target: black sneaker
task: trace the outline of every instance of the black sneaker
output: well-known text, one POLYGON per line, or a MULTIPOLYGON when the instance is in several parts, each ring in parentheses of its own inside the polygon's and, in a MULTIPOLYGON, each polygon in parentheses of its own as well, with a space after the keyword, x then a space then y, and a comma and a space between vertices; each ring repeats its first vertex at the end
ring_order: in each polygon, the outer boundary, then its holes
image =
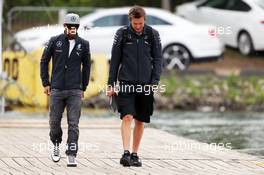
POLYGON ((141 159, 137 156, 137 153, 132 153, 130 157, 131 166, 139 167, 143 166, 142 165, 141 159))
POLYGON ((129 167, 130 165, 130 152, 128 151, 124 151, 124 155, 123 153, 121 160, 120 158, 120 164, 121 164, 125 167, 129 167))

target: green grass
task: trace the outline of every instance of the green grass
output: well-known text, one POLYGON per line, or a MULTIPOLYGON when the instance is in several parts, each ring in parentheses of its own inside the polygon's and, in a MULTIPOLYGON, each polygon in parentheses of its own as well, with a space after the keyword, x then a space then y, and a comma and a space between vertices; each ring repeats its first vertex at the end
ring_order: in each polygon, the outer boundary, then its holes
POLYGON ((175 72, 165 76, 161 78, 161 83, 166 85, 166 92, 163 94, 165 97, 172 98, 176 90, 182 92, 178 98, 184 100, 193 100, 206 101, 209 97, 213 97, 220 98, 224 102, 228 102, 232 104, 243 106, 248 105, 264 104, 264 78, 252 76, 253 77, 240 77, 235 75, 231 75, 225 78, 221 78, 216 76, 177 76, 175 72))

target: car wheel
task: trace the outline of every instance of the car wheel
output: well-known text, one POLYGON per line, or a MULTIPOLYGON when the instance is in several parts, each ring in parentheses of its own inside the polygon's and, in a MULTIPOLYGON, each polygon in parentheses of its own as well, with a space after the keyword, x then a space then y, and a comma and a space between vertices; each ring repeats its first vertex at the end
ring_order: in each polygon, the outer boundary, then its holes
POLYGON ((181 70, 186 70, 188 67, 190 63, 191 59, 191 55, 187 48, 181 45, 177 44, 172 44, 174 45, 170 45, 164 49, 163 54, 164 63, 164 67, 169 70, 171 70, 175 68, 181 70))
POLYGON ((245 32, 244 32, 240 34, 238 40, 238 48, 241 54, 246 55, 250 55, 253 51, 253 44, 251 38, 249 34, 245 32))

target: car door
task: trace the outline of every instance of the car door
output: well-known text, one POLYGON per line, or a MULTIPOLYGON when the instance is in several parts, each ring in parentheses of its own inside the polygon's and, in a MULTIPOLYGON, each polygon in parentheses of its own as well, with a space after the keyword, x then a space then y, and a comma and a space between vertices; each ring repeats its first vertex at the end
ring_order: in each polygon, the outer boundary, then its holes
POLYGON ((248 28, 245 25, 249 24, 248 19, 248 13, 251 9, 251 7, 245 2, 241 0, 233 0, 227 2, 225 7, 219 15, 218 26, 221 26, 222 28, 222 33, 223 34, 219 33, 220 39, 226 43, 227 44, 232 46, 236 46, 237 44, 237 35, 239 31, 239 30, 248 28), (223 28, 224 30, 224 32, 223 33, 223 28))
POLYGON ((85 31, 83 35, 85 39, 87 39, 90 43, 91 52, 94 53, 105 54, 109 57, 110 57, 113 40, 115 33, 120 27, 125 25, 124 21, 125 15, 126 14, 114 14, 112 15, 105 15, 93 20, 90 25, 92 25, 91 29, 85 31))
MULTIPOLYGON (((165 38, 164 36, 168 34, 167 31, 170 26, 172 26, 172 24, 164 19, 161 19, 160 17, 153 14, 149 14, 148 16, 147 14, 146 20, 146 24, 147 24, 151 26, 157 30, 158 31, 161 38, 165 38)), ((164 41, 162 40, 161 40, 162 42, 164 41)))

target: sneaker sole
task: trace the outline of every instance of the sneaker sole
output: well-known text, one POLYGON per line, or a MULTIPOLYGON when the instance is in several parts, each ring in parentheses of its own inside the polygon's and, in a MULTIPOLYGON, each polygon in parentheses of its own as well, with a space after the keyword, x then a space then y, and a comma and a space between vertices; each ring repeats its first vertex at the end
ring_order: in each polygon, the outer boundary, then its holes
POLYGON ((77 164, 67 164, 67 167, 77 167, 77 164))
POLYGON ((142 167, 142 165, 137 165, 133 164, 130 166, 137 167, 142 167))
POLYGON ((129 161, 125 160, 121 160, 123 161, 119 161, 121 162, 119 163, 125 167, 127 167, 131 166, 129 161))
POLYGON ((60 161, 60 157, 58 160, 54 160, 52 156, 51 157, 52 161, 56 163, 60 161))

